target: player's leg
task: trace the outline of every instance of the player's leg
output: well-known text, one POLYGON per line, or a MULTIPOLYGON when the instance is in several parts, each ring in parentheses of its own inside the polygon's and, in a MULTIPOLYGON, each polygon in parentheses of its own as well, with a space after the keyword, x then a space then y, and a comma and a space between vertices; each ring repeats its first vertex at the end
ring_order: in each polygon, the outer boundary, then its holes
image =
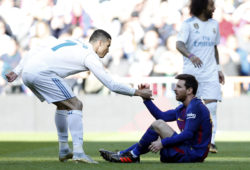
MULTIPOLYGON (((151 126, 152 128, 153 126, 153 128, 161 138, 163 138, 167 137, 172 136, 172 135, 174 132, 174 130, 166 124, 167 123, 162 120, 156 120, 151 126)), ((136 146, 137 148, 139 143, 137 143, 124 150, 120 151, 119 150, 119 154, 122 154, 130 151, 136 148, 136 146)), ((143 154, 144 154, 144 152, 140 153, 143 154)))
POLYGON ((114 162, 120 162, 124 163, 139 162, 140 160, 140 155, 149 152, 148 146, 154 141, 156 141, 159 137, 163 138, 172 136, 174 134, 174 130, 170 127, 162 120, 157 120, 152 123, 152 124, 144 134, 138 143, 139 144, 134 145, 133 149, 131 151, 121 154, 122 155, 115 154, 111 156, 111 161, 114 162))
POLYGON ((203 99, 205 104, 209 111, 211 116, 213 127, 212 132, 212 136, 211 143, 210 152, 214 153, 218 153, 217 148, 215 144, 215 139, 217 127, 217 102, 220 101, 221 101, 221 88, 219 82, 220 81, 212 81, 210 82, 205 82, 199 83, 198 91, 196 96, 199 98, 203 99))
POLYGON ((55 122, 57 130, 59 146, 59 160, 63 162, 67 160, 67 159, 71 159, 73 156, 73 154, 68 144, 68 120, 67 115, 68 117, 68 111, 66 110, 56 110, 55 118, 55 122))
POLYGON ((56 105, 57 109, 55 119, 56 124, 58 132, 59 142, 59 155, 61 151, 62 152, 61 148, 67 147, 66 140, 67 136, 67 131, 68 125, 72 135, 74 151, 78 157, 84 157, 83 161, 87 157, 84 153, 82 147, 83 140, 82 115, 82 103, 75 96, 72 90, 64 80, 56 75, 49 74, 45 75, 36 74, 30 73, 24 73, 23 76, 24 83, 31 89, 38 98, 42 101, 46 100, 48 103, 52 103, 56 105), (62 142, 59 141, 63 138, 62 142), (61 115, 58 115, 60 111, 61 115))
POLYGON ((96 161, 92 160, 89 156, 85 155, 83 148, 83 132, 82 113, 82 102, 75 97, 74 97, 67 100, 56 102, 53 103, 57 106, 58 111, 59 110, 67 110, 68 118, 68 126, 72 137, 73 145, 73 160, 80 162, 93 163, 97 163, 96 161))
POLYGON ((204 100, 209 111, 212 119, 213 128, 212 129, 212 133, 211 144, 210 151, 211 153, 215 153, 219 152, 217 150, 217 148, 215 144, 215 139, 217 128, 217 114, 216 116, 217 110, 217 101, 215 102, 208 102, 204 100))

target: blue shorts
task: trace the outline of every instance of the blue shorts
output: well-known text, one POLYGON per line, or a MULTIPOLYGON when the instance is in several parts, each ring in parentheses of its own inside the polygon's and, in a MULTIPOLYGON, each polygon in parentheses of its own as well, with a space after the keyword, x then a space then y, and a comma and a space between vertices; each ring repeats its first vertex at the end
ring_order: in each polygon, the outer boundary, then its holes
POLYGON ((202 151, 202 153, 206 153, 202 155, 204 156, 198 156, 201 155, 190 146, 183 144, 182 145, 178 145, 170 147, 164 148, 160 151, 160 158, 161 162, 172 163, 180 163, 203 162, 205 158, 206 158, 208 153, 208 149, 202 151))

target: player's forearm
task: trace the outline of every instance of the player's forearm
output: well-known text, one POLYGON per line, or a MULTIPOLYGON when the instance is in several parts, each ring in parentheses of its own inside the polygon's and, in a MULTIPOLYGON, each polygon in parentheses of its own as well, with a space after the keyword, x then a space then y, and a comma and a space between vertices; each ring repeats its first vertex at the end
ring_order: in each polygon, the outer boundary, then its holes
POLYGON ((217 65, 219 65, 219 55, 218 51, 217 46, 214 46, 215 52, 215 57, 217 65))
POLYGON ((182 143, 188 140, 193 138, 193 133, 189 131, 183 131, 182 133, 178 134, 175 133, 173 136, 165 138, 161 140, 163 146, 166 147, 172 145, 174 145, 182 143))
POLYGON ((154 115, 155 119, 163 119, 164 118, 163 113, 160 109, 156 107, 154 103, 150 100, 145 100, 144 103, 147 108, 152 115, 153 117, 154 115))
POLYGON ((189 57, 191 54, 186 47, 184 43, 185 42, 179 41, 176 42, 176 47, 179 52, 186 57, 189 57))

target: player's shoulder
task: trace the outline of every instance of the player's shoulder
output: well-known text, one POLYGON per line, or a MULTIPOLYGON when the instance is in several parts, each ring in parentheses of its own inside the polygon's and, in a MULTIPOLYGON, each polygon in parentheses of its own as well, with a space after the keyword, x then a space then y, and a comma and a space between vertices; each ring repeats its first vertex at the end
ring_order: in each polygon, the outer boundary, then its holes
POLYGON ((174 109, 176 110, 182 110, 183 107, 185 107, 184 104, 181 104, 174 109))
POLYGON ((184 23, 186 23, 186 24, 194 22, 194 21, 197 19, 193 16, 189 18, 185 20, 184 19, 184 23))
POLYGON ((190 108, 193 109, 201 109, 205 106, 202 101, 202 100, 196 97, 192 99, 189 105, 190 108))
POLYGON ((212 18, 211 17, 208 21, 211 23, 212 23, 217 25, 218 23, 218 21, 212 18))

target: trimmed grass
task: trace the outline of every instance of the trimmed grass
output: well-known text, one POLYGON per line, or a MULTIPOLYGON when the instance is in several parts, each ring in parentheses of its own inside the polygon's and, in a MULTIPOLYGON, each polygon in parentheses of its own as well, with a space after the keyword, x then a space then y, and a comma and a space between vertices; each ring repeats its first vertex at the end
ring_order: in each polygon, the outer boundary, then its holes
POLYGON ((24 169, 27 170, 31 169, 38 170, 75 169, 112 170, 149 169, 147 170, 169 169, 211 169, 236 170, 240 169, 244 170, 250 169, 250 141, 218 141, 217 143, 219 150, 219 154, 209 154, 204 163, 174 164, 166 164, 160 163, 158 154, 149 153, 141 156, 141 164, 122 164, 105 162, 99 155, 98 149, 103 148, 110 150, 124 149, 134 144, 136 140, 129 141, 129 138, 139 138, 142 134, 132 135, 123 135, 113 136, 113 134, 103 134, 102 137, 107 140, 103 141, 95 141, 92 139, 101 139, 97 138, 97 134, 85 135, 87 136, 84 145, 85 152, 90 155, 94 159, 100 162, 96 165, 90 164, 75 163, 71 161, 64 163, 59 162, 57 157, 58 151, 58 144, 56 141, 56 134, 50 134, 44 135, 38 134, 34 135, 28 134, 20 134, 10 135, 4 134, 0 134, 0 170, 13 170, 11 169, 20 170, 24 169), (19 142, 17 138, 22 136, 22 137, 19 142), (108 141, 111 138, 115 140, 108 141))
POLYGON ((89 169, 150 169, 150 170, 167 168, 168 169, 233 169, 231 170, 240 169, 250 169, 250 142, 218 142, 219 152, 218 154, 209 154, 205 162, 203 163, 179 164, 166 164, 160 163, 158 154, 154 154, 150 153, 142 156, 140 164, 121 164, 105 162, 99 155, 98 149, 103 148, 111 150, 119 149, 128 147, 135 142, 85 142, 85 149, 86 153, 90 155, 95 160, 100 161, 98 165, 75 163, 71 161, 64 163, 59 162, 57 155, 58 151, 58 147, 57 142, 0 142, 1 153, 0 154, 0 168, 5 170, 10 169, 80 169, 80 168, 89 169))

